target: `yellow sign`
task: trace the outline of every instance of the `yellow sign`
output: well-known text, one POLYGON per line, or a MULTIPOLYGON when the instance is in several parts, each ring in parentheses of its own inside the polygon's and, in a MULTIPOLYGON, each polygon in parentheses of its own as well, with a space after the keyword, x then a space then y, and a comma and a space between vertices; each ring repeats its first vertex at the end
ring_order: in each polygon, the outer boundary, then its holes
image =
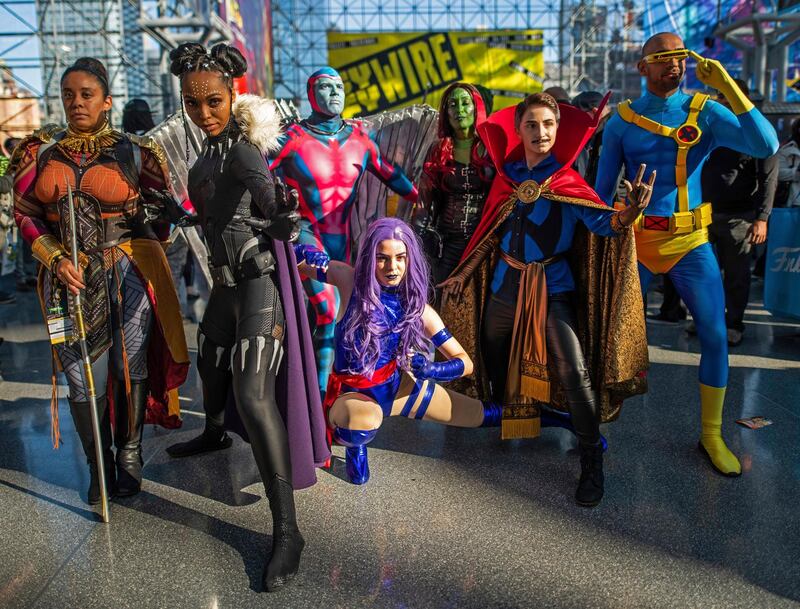
POLYGON ((347 117, 372 114, 383 110, 421 103, 437 107, 444 89, 454 82, 462 81, 483 86, 494 95, 493 110, 498 110, 517 103, 528 94, 541 91, 544 72, 543 35, 542 30, 495 30, 464 32, 410 32, 387 34, 347 34, 328 32, 329 64, 339 71, 344 82, 347 105, 343 114, 347 117))

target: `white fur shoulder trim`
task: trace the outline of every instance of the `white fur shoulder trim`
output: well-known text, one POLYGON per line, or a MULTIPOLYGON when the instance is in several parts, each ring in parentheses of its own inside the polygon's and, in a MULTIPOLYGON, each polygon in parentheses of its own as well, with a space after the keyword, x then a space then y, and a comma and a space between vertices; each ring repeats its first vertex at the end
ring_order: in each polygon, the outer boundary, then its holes
POLYGON ((278 139, 283 131, 278 113, 272 100, 251 94, 239 94, 233 103, 232 112, 244 136, 263 153, 273 153, 280 149, 278 139))

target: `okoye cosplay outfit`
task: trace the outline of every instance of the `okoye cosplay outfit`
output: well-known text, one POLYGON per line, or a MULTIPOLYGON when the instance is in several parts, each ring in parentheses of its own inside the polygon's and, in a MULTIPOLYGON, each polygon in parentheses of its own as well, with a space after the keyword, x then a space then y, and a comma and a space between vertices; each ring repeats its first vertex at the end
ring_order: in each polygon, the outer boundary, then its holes
MULTIPOLYGON (((143 420, 174 428, 181 424, 176 390, 186 378, 189 361, 178 300, 161 242, 167 235, 168 224, 146 224, 143 206, 145 188, 160 191, 168 189, 168 173, 163 152, 153 140, 120 133, 105 125, 94 134, 81 134, 49 125, 22 141, 15 154, 15 217, 23 236, 42 266, 37 287, 45 319, 55 322, 75 313, 69 311, 67 288, 55 276, 56 265, 69 253, 68 185, 72 190, 76 210, 77 242, 86 286, 82 308, 97 392, 102 444, 110 488, 114 481, 110 405, 113 411, 119 496, 138 492, 141 482, 141 436, 143 420), (106 392, 107 378, 112 391, 106 392)), ((70 408, 90 466, 94 468, 94 448, 87 390, 81 372, 81 355, 76 343, 52 336, 54 362, 67 375, 70 408)), ((59 434, 54 374, 54 395, 52 409, 54 445, 58 446, 59 434)), ((99 501, 99 489, 90 490, 90 504, 99 501)))
POLYGON ((726 447, 720 433, 724 398, 728 377, 728 359, 724 293, 718 264, 708 240, 708 226, 711 221, 710 203, 703 203, 701 191, 701 170, 711 151, 721 145, 758 158, 774 154, 778 144, 774 129, 743 95, 725 70, 721 91, 732 105, 733 112, 702 94, 689 95, 679 90, 665 98, 647 92, 637 100, 620 104, 618 114, 610 119, 605 130, 596 187, 599 196, 609 204, 613 203, 619 172, 624 162, 627 179, 634 176, 640 163, 658 171, 651 203, 634 227, 642 292, 646 292, 653 275, 667 273, 692 314, 701 346, 699 373, 702 419, 701 446, 719 472, 737 476, 742 469, 737 459, 726 447))

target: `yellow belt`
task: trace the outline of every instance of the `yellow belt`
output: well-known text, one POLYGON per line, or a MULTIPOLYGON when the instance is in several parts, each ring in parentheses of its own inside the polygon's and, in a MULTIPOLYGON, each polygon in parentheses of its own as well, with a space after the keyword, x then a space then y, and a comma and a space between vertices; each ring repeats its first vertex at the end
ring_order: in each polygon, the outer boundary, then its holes
MULTIPOLYGON (((674 213, 669 219, 669 227, 667 231, 662 231, 676 235, 685 234, 704 229, 710 225, 712 221, 712 211, 710 202, 706 202, 690 211, 682 211, 674 213)), ((641 214, 634 224, 634 231, 644 231, 661 230, 655 229, 645 228, 645 216, 641 214)))

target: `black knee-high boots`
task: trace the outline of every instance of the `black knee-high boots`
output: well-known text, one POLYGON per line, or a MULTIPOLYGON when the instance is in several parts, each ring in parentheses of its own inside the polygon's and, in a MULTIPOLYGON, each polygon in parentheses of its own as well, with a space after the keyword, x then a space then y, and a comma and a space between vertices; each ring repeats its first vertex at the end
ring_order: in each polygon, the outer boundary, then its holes
MULTIPOLYGON (((79 402, 68 400, 73 421, 89 465, 90 475, 90 484, 88 490, 88 505, 96 505, 100 503, 100 489, 92 424, 90 405, 89 401, 79 402)), ((101 446, 103 453, 107 491, 110 497, 115 491, 116 487, 116 479, 113 453, 111 449, 112 439, 109 411, 106 395, 97 397, 98 414, 100 427, 101 446)))

